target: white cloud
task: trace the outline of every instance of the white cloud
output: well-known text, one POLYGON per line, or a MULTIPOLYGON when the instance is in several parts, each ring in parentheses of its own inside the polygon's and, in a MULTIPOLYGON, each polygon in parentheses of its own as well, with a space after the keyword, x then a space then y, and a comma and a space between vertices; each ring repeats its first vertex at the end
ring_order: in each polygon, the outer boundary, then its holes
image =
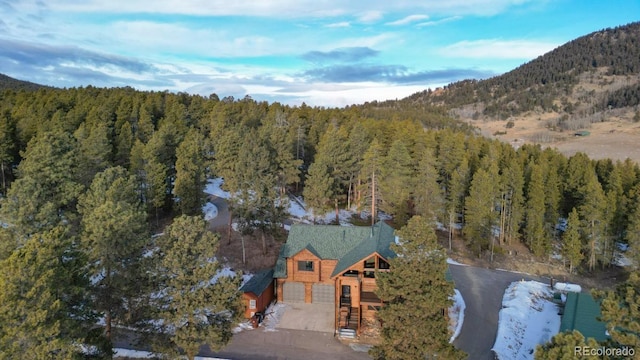
MULTIPOLYGON (((445 16, 474 14, 479 15, 494 15, 510 7, 525 4, 534 0, 423 0, 419 2, 411 0, 372 0, 368 1, 350 0, 338 2, 326 0, 247 0, 231 2, 224 0, 151 0, 130 1, 118 0, 109 1, 98 0, 54 0, 46 2, 47 11, 74 12, 94 12, 104 14, 128 13, 133 14, 146 13, 206 16, 225 16, 229 15, 292 18, 327 17, 354 14, 360 14, 359 19, 364 22, 372 22, 380 19, 384 13, 407 11, 416 12, 424 12, 445 16)), ((22 10, 40 9, 42 2, 37 0, 19 2, 15 7, 22 10)))
POLYGON ((483 39, 485 40, 466 41, 462 41, 445 47, 439 51, 442 55, 450 57, 469 58, 485 58, 508 59, 532 59, 552 50, 560 44, 528 40, 511 40, 483 39))
POLYGON ((332 44, 328 44, 330 49, 339 48, 362 47, 376 48, 376 49, 381 47, 381 45, 389 44, 390 42, 395 36, 393 33, 381 33, 381 34, 369 36, 362 37, 358 37, 346 38, 338 40, 332 44))
MULTIPOLYGON (((355 104, 360 104, 365 102, 401 99, 417 92, 425 90, 429 85, 424 86, 416 85, 409 85, 391 86, 377 83, 355 84, 325 84, 324 88, 315 87, 307 91, 288 94, 297 97, 297 105, 304 101, 307 105, 318 106, 343 106, 355 104)), ((278 92, 279 95, 286 95, 288 93, 278 92)), ((433 85, 434 88, 441 85, 433 85)))
POLYGON ((361 22, 367 23, 374 22, 383 18, 383 12, 379 11, 370 10, 362 13, 359 15, 358 20, 361 22))
POLYGON ((435 26, 446 23, 462 19, 462 16, 451 16, 453 17, 449 17, 437 20, 422 22, 415 25, 418 27, 424 27, 435 26))
POLYGON ((110 25, 109 35, 116 40, 114 44, 125 49, 147 50, 151 52, 158 53, 217 57, 252 56, 272 55, 277 52, 282 53, 282 46, 274 46, 275 40, 265 36, 235 36, 227 31, 210 29, 196 29, 173 23, 159 23, 148 21, 120 21, 110 25))
POLYGON ((341 22, 333 23, 325 25, 325 27, 332 28, 341 28, 350 27, 350 23, 346 21, 341 22))
POLYGON ((410 15, 398 20, 391 22, 386 23, 386 25, 398 26, 401 25, 406 25, 413 22, 424 20, 429 18, 429 16, 425 15, 417 14, 413 14, 415 15, 410 15))

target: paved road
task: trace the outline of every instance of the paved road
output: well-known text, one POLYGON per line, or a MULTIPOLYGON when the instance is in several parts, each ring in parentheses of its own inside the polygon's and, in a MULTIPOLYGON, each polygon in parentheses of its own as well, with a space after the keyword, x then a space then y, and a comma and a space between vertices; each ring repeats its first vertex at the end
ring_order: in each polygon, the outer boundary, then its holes
POLYGON ((548 279, 518 273, 467 266, 450 265, 450 269, 457 288, 461 293, 466 305, 463 327, 458 337, 454 342, 454 345, 468 353, 470 359, 485 360, 492 360, 496 358, 491 350, 494 344, 497 330, 499 312, 502 307, 502 300, 505 290, 512 282, 522 280, 534 280, 548 283, 548 279))
POLYGON ((274 332, 261 329, 256 329, 235 334, 230 344, 221 351, 213 353, 206 348, 201 351, 200 356, 214 356, 222 358, 237 360, 283 360, 287 359, 322 360, 330 359, 341 360, 371 360, 366 352, 357 352, 335 339, 331 333, 327 333, 311 331, 280 329, 274 332))
POLYGON ((209 221, 210 227, 211 229, 215 229, 221 227, 225 227, 228 225, 229 217, 229 211, 227 201, 223 198, 218 197, 210 194, 208 201, 215 205, 218 210, 218 215, 213 219, 209 221))

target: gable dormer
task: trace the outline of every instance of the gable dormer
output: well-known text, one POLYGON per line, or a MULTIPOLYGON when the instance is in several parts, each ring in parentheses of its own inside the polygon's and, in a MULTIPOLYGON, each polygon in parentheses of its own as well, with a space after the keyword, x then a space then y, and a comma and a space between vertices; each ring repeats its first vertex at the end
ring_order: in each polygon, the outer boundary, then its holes
POLYGON ((310 244, 304 248, 289 258, 287 260, 287 272, 290 276, 290 281, 309 282, 320 282, 320 272, 322 260, 315 250, 310 244))

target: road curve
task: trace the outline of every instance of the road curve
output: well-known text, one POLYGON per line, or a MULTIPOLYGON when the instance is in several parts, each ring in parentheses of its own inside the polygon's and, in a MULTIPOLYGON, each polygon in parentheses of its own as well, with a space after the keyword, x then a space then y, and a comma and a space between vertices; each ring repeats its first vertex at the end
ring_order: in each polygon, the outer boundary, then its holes
POLYGON ((218 211, 217 216, 213 219, 209 220, 209 225, 210 229, 218 229, 222 227, 228 226, 229 216, 230 216, 227 201, 223 198, 218 197, 213 195, 210 195, 207 200, 217 207, 218 211))
POLYGON ((470 266, 450 265, 450 270, 456 286, 465 301, 466 307, 463 326, 458 338, 454 341, 454 345, 469 354, 469 359, 480 360, 492 360, 496 358, 491 350, 494 344, 497 332, 499 311, 502 307, 502 301, 505 290, 513 281, 528 280, 534 280, 544 282, 550 281, 540 277, 506 271, 480 268, 470 266))

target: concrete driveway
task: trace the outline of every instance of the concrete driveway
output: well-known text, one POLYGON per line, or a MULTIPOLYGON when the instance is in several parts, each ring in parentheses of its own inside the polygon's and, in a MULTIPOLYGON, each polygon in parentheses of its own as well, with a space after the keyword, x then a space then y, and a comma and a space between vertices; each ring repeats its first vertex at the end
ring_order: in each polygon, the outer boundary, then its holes
POLYGON ((288 307, 282 316, 276 328, 279 329, 302 330, 313 331, 333 334, 334 330, 335 314, 333 304, 317 304, 295 303, 288 303, 288 307))
POLYGON ((512 282, 522 280, 534 280, 544 282, 550 281, 539 277, 518 273, 467 266, 449 265, 456 287, 460 292, 465 302, 466 308, 463 326, 458 337, 454 342, 455 346, 463 350, 469 354, 469 359, 488 360, 495 360, 494 354, 491 350, 495 342, 497 331, 499 311, 502 307, 502 300, 506 289, 512 282))

